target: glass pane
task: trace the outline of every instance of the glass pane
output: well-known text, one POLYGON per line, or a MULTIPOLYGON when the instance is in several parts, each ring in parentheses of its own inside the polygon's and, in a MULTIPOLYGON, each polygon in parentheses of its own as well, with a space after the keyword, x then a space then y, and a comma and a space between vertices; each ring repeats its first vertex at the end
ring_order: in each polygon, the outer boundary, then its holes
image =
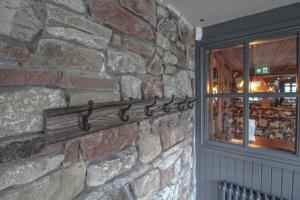
POLYGON ((250 98, 249 123, 249 136, 250 146, 256 148, 268 148, 287 151, 294 153, 295 151, 296 127, 296 97, 285 97, 283 98, 250 98))
POLYGON ((257 40, 249 43, 249 50, 250 54, 249 59, 250 66, 249 71, 249 93, 266 92, 276 93, 274 92, 287 93, 296 92, 297 56, 297 36, 288 36, 290 37, 285 37, 273 39, 257 40), (288 85, 290 85, 290 89, 288 89, 288 85))
POLYGON ((243 98, 230 98, 216 97, 214 98, 208 98, 208 131, 210 140, 215 140, 232 143, 243 144, 243 98))
POLYGON ((208 78, 207 93, 239 93, 243 92, 243 45, 236 45, 238 46, 233 46, 225 48, 219 49, 214 49, 209 52, 209 61, 208 78))

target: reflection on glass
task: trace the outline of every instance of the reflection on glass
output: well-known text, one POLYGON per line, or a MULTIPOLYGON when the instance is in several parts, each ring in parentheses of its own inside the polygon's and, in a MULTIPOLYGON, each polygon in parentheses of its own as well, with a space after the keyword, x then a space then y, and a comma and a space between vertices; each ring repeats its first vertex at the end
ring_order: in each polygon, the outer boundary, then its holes
POLYGON ((270 148, 274 149, 287 151, 295 153, 296 126, 296 98, 292 97, 285 97, 283 98, 250 98, 249 123, 249 139, 251 147, 260 148, 270 148))
POLYGON ((297 54, 297 36, 290 36, 288 37, 253 41, 249 43, 249 53, 250 51, 249 62, 250 66, 249 70, 249 93, 268 92, 274 93, 277 92, 296 92, 297 54), (286 84, 290 84, 291 88, 290 90, 287 90, 286 84))
POLYGON ((243 142, 243 104, 242 99, 238 98, 225 98, 220 97, 216 98, 208 98, 208 110, 209 108, 208 117, 208 129, 210 140, 217 140, 226 142, 242 144, 243 142))
POLYGON ((207 91, 209 93, 232 93, 243 92, 243 45, 236 45, 238 46, 233 46, 226 48, 210 50, 209 55, 209 59, 208 80, 208 84, 207 91))

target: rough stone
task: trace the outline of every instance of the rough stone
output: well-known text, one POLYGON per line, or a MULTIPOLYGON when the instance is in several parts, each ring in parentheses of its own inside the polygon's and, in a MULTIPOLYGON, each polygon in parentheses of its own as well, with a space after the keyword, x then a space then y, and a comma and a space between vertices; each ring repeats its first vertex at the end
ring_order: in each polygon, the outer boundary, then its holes
POLYGON ((47 15, 47 21, 52 20, 53 20, 72 26, 82 30, 86 32, 88 32, 98 36, 110 39, 112 35, 112 31, 109 29, 99 24, 97 24, 86 19, 85 18, 64 10, 56 6, 49 4, 46 5, 47 15))
POLYGON ((162 150, 160 140, 160 136, 154 132, 151 131, 151 125, 149 121, 143 121, 139 123, 140 134, 137 142, 139 150, 139 160, 145 163, 152 161, 155 158, 160 154, 162 150))
POLYGON ((185 44, 189 45, 193 45, 195 41, 194 38, 194 27, 189 24, 184 18, 180 18, 180 20, 178 22, 178 27, 179 37, 185 44))
POLYGON ((168 64, 175 65, 178 63, 178 58, 170 52, 165 52, 163 58, 163 62, 168 64))
POLYGON ((177 47, 176 56, 178 60, 177 66, 178 65, 182 67, 185 67, 186 65, 186 59, 187 61, 185 51, 182 50, 178 48, 177 47))
POLYGON ((118 80, 114 79, 107 79, 91 78, 84 76, 67 75, 67 74, 63 75, 63 73, 59 71, 51 70, 29 69, 15 69, 0 69, 0 85, 18 85, 25 86, 23 85, 38 86, 42 86, 59 87, 67 89, 82 89, 89 90, 94 89, 92 90, 110 91, 117 92, 119 89, 118 80))
POLYGON ((83 162, 81 162, 71 166, 72 167, 65 168, 47 175, 30 184, 18 189, 11 189, 6 191, 1 195, 1 200, 35 200, 39 199, 48 200, 61 200, 72 199, 76 196, 83 190, 84 186, 85 177, 86 171, 86 164, 83 162))
POLYGON ((154 98, 156 96, 160 98, 163 96, 162 88, 162 84, 160 80, 152 79, 148 79, 144 80, 141 87, 142 89, 142 94, 143 98, 147 99, 150 98, 154 98))
POLYGON ((64 158, 64 155, 55 155, 53 156, 46 157, 44 156, 39 158, 28 160, 24 162, 18 162, 6 164, 1 166, 0 169, 0 190, 2 190, 8 187, 15 185, 19 185, 31 182, 35 180, 53 170, 59 168, 64 158))
POLYGON ((48 86, 57 86, 57 82, 58 84, 62 75, 60 72, 52 70, 48 70, 28 69, 20 69, 8 68, 6 69, 0 69, 0 85, 8 86, 11 85, 18 85, 22 86, 27 85, 35 86, 33 85, 48 86))
POLYGON ((137 152, 135 147, 131 147, 127 149, 119 152, 118 152, 111 156, 105 159, 102 159, 100 162, 89 165, 87 169, 87 185, 90 187, 101 185, 107 182, 115 177, 120 174, 132 168, 137 158, 137 152))
POLYGON ((84 69, 93 70, 99 71, 105 61, 105 58, 103 53, 88 49, 80 47, 61 41, 50 39, 44 39, 39 42, 38 46, 37 55, 33 62, 40 63, 45 63, 68 68, 84 69))
POLYGON ((79 155, 80 141, 78 140, 72 140, 74 141, 69 141, 65 143, 65 153, 64 164, 72 164, 79 160, 79 155))
POLYGON ((177 72, 177 68, 175 66, 169 65, 165 65, 165 74, 175 74, 177 72))
POLYGON ((172 96, 173 93, 176 97, 180 97, 182 98, 186 96, 187 95, 191 97, 192 96, 193 96, 192 88, 190 79, 189 78, 188 73, 185 71, 180 71, 174 75, 176 76, 174 77, 172 77, 168 75, 164 75, 163 78, 163 83, 164 89, 163 87, 164 95, 168 98, 172 96))
POLYGON ((20 62, 24 62, 28 61, 29 57, 30 57, 30 53, 29 53, 28 49, 21 47, 15 46, 8 43, 2 42, 0 42, 0 58, 12 60, 16 60, 20 62))
POLYGON ((163 188, 170 184, 171 184, 171 182, 175 175, 175 169, 174 165, 171 165, 171 166, 167 168, 162 170, 161 173, 161 187, 163 187, 163 188))
POLYGON ((125 98, 141 99, 141 87, 142 81, 134 76, 130 75, 125 75, 120 78, 121 92, 121 96, 125 98))
POLYGON ((168 38, 172 41, 176 41, 177 39, 177 26, 175 21, 170 19, 161 19, 158 23, 158 28, 159 32, 161 32, 164 36, 168 38))
POLYGON ((108 43, 110 42, 110 38, 102 37, 94 35, 89 34, 72 28, 56 27, 47 27, 47 32, 52 35, 58 38, 61 38, 67 40, 75 41, 88 47, 99 49, 103 49, 107 48, 108 43))
POLYGON ((157 6, 157 18, 159 19, 164 18, 168 18, 169 17, 169 13, 168 12, 165 8, 161 6, 157 6))
POLYGON ((168 38, 164 37, 161 33, 157 32, 156 35, 156 44, 160 47, 168 51, 174 52, 174 53, 176 52, 176 48, 171 44, 168 38))
POLYGON ((148 172, 143 176, 131 183, 131 187, 136 198, 142 198, 146 196, 154 196, 154 193, 158 191, 160 186, 160 174, 158 170, 153 170, 148 172))
POLYGON ((111 49, 109 49, 107 53, 108 55, 108 63, 107 63, 110 70, 114 72, 127 73, 146 73, 146 66, 145 61, 140 55, 127 51, 118 51, 111 49))
POLYGON ((155 55, 149 66, 148 72, 153 75, 158 76, 162 74, 163 74, 163 70, 164 70, 162 65, 160 57, 157 55, 155 55))
POLYGON ((102 22, 108 24, 122 32, 126 34, 134 35, 134 36, 147 39, 152 40, 154 39, 154 35, 150 25, 138 18, 133 15, 121 7, 116 3, 112 1, 108 0, 92 0, 89 5, 91 14, 97 19, 102 22))
POLYGON ((42 114, 43 109, 59 107, 65 107, 64 95, 62 91, 58 90, 43 88, 32 88, 22 90, 0 93, 0 114, 1 128, 0 137, 5 137, 10 136, 19 135, 23 133, 42 130, 43 119, 42 114))
POLYGON ((40 4, 35 1, 31 0, 4 0, 0 2, 0 22, 1 26, 0 33, 6 36, 22 41, 31 41, 36 34, 42 29, 42 15, 39 10, 40 4))
POLYGON ((53 0, 54 3, 62 5, 70 8, 81 13, 84 13, 85 12, 85 8, 84 4, 82 0, 53 0))
POLYGON ((128 146, 134 143, 137 137, 138 133, 138 128, 136 124, 134 123, 135 124, 130 124, 119 127, 114 128, 98 132, 81 138, 81 142, 80 144, 84 157, 88 160, 92 160, 108 154, 114 151, 120 150, 127 146, 128 146))
POLYGON ((82 76, 72 76, 66 75, 64 76, 63 76, 58 85, 63 88, 70 89, 79 89, 92 90, 111 91, 118 91, 119 87, 118 82, 118 80, 114 79, 106 79, 90 78, 82 76))
POLYGON ((156 14, 156 6, 153 0, 142 0, 144 1, 138 0, 121 0, 121 5, 126 8, 132 11, 136 14, 142 17, 148 21, 154 26, 156 27, 156 21, 157 23, 156 14))
POLYGON ((67 90, 66 93, 69 97, 70 101, 69 104, 70 106, 81 105, 86 104, 86 100, 88 99, 98 103, 103 102, 108 102, 119 101, 120 99, 120 93, 118 92, 108 92, 100 91, 102 92, 90 91, 91 92, 83 91, 75 91, 67 90))
POLYGON ((176 79, 173 77, 168 75, 164 75, 163 78, 163 89, 164 95, 166 98, 170 98, 173 96, 171 95, 176 95, 176 84, 175 86, 176 79))
POLYGON ((122 45, 122 39, 120 35, 121 34, 114 33, 112 39, 112 43, 111 41, 112 45, 119 47, 122 45))
POLYGON ((124 47, 131 51, 141 55, 143 55, 147 57, 151 57, 153 56, 155 51, 154 47, 150 46, 150 45, 143 42, 132 40, 134 39, 124 38, 123 43, 124 41, 124 47))
POLYGON ((84 195, 80 196, 73 200, 75 200, 112 200, 132 200, 124 190, 125 189, 113 187, 108 190, 94 191, 86 195, 84 195))

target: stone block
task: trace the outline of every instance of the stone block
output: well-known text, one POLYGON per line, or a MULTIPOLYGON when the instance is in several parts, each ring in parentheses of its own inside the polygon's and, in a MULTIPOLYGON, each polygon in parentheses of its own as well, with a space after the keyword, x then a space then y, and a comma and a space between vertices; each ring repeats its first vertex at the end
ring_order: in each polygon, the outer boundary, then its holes
POLYGON ((175 74, 177 71, 177 67, 170 65, 165 65, 165 72, 163 73, 168 74, 175 74))
POLYGON ((131 147, 129 148, 118 152, 108 157, 101 160, 100 162, 94 163, 88 166, 87 171, 87 185, 90 187, 101 185, 109 181, 120 174, 132 168, 137 158, 137 152, 135 147, 131 147))
POLYGON ((126 8, 130 10, 136 14, 142 17, 148 21, 155 27, 156 27, 157 20, 156 17, 156 6, 154 1, 152 0, 142 0, 144 1, 138 0, 121 0, 121 5, 126 8))
POLYGON ((62 67, 74 69, 86 69, 90 70, 99 71, 105 61, 105 57, 103 53, 97 51, 76 46, 72 44, 66 42, 50 39, 44 39, 39 41, 37 53, 37 56, 35 57, 33 62, 39 64, 50 64, 55 65, 59 67, 62 67))
POLYGON ((163 58, 163 62, 168 64, 175 65, 178 63, 178 59, 175 55, 170 52, 165 52, 163 58))
POLYGON ((124 38, 123 43, 124 43, 124 47, 129 50, 135 53, 148 57, 153 57, 155 50, 150 44, 146 44, 146 43, 140 41, 136 41, 132 39, 126 38, 124 38))
POLYGON ((144 163, 150 162, 151 161, 157 157, 161 152, 162 150, 161 146, 160 137, 156 132, 152 132, 151 129, 151 125, 149 121, 141 121, 139 125, 140 134, 137 143, 139 151, 139 160, 144 163))
POLYGON ((84 156, 87 160, 92 160, 111 153, 114 151, 120 150, 127 146, 129 146, 135 142, 138 135, 138 128, 136 124, 134 123, 135 124, 130 124, 102 131, 86 136, 85 136, 80 139, 81 141, 80 145, 84 156))
POLYGON ((134 76, 130 75, 125 75, 120 78, 121 92, 121 96, 125 98, 130 98, 130 97, 134 99, 140 99, 141 97, 141 87, 142 81, 138 78, 134 76))
POLYGON ((114 33, 112 37, 112 41, 111 42, 113 46, 117 46, 118 47, 122 46, 122 38, 120 34, 114 33))
POLYGON ((54 3, 62 5, 79 12, 82 13, 86 12, 85 11, 85 6, 82 0, 52 0, 54 3))
POLYGON ((159 19, 164 18, 168 18, 169 16, 169 12, 163 7, 159 5, 158 7, 157 5, 157 18, 159 19))
POLYGON ((18 85, 22 86, 26 85, 37 86, 56 86, 57 83, 60 82, 60 78, 62 77, 62 73, 57 71, 51 70, 28 69, 18 69, 8 68, 6 69, 0 69, 0 85, 6 86, 13 85, 18 85))
POLYGON ((89 8, 92 15, 93 16, 98 20, 103 23, 107 24, 115 28, 121 32, 123 33, 132 35, 141 38, 152 40, 154 39, 154 35, 152 30, 149 24, 148 24, 142 20, 136 17, 123 8, 119 6, 116 2, 108 0, 92 0, 91 2, 90 0, 89 8))
POLYGON ((193 97, 193 92, 191 84, 191 81, 187 72, 185 71, 180 71, 176 73, 174 77, 168 75, 164 75, 163 77, 164 93, 165 97, 171 97, 173 93, 176 97, 180 97, 182 98, 186 96, 187 95, 191 97, 192 95, 193 97))
POLYGON ((114 72, 127 73, 146 73, 146 64, 144 59, 139 55, 138 54, 127 51, 118 51, 113 49, 109 49, 107 53, 107 57, 108 61, 107 60, 108 69, 114 72))
POLYGON ((87 99, 90 100, 94 101, 95 103, 108 102, 119 101, 120 99, 120 93, 118 92, 114 92, 96 91, 79 91, 67 90, 66 93, 70 100, 69 105, 72 106, 78 105, 82 105, 87 103, 87 99))
POLYGON ((27 89, 0 93, 0 121, 2 121, 1 126, 0 137, 5 137, 10 136, 19 135, 23 133, 37 131, 41 131, 43 126, 42 109, 62 107, 66 106, 65 102, 64 93, 60 90, 51 89, 43 88, 31 88, 27 89))
POLYGON ((64 158, 64 155, 59 154, 61 155, 45 156, 41 157, 24 161, 20 161, 6 164, 0 166, 0 190, 2 190, 11 186, 25 184, 33 181, 53 170, 54 170, 60 167, 62 162, 64 158))
POLYGON ((42 22, 42 14, 40 10, 41 3, 31 0, 2 0, 0 3, 0 23, 1 25, 0 34, 22 41, 27 41, 25 42, 31 41, 36 34, 41 30, 43 25, 42 22))
POLYGON ((83 190, 84 186, 86 171, 86 164, 82 161, 71 166, 49 174, 45 176, 30 184, 24 186, 20 188, 6 190, 1 197, 2 200, 36 200, 40 199, 47 200, 63 200, 72 199, 76 196, 83 190))
POLYGON ((141 177, 137 179, 131 183, 131 187, 134 194, 135 198, 139 199, 142 198, 147 199, 151 199, 149 198, 144 198, 148 196, 150 197, 153 196, 159 190, 160 186, 160 174, 158 170, 153 170, 148 172, 141 177))
POLYGON ((80 141, 78 140, 75 140, 71 141, 65 142, 65 150, 64 154, 65 152, 64 164, 70 164, 74 163, 78 161, 80 154, 79 156, 80 141))
POLYGON ((63 40, 75 41, 87 47, 99 49, 103 49, 107 48, 108 43, 110 42, 110 38, 106 37, 94 35, 77 30, 72 28, 56 27, 47 27, 46 31, 51 35, 58 38, 65 39, 63 40))
POLYGON ((164 49, 168 51, 175 53, 176 52, 176 48, 171 44, 168 38, 164 37, 161 33, 157 32, 156 35, 156 44, 163 49, 164 49))
POLYGON ((70 89, 76 89, 93 90, 110 91, 114 91, 114 92, 119 90, 118 80, 114 79, 104 79, 90 78, 82 76, 70 76, 67 75, 63 76, 59 84, 58 85, 63 88, 70 89))
POLYGON ((30 54, 28 50, 28 49, 21 47, 16 46, 8 43, 2 42, 0 42, 0 58, 5 59, 11 60, 15 60, 21 62, 26 62, 30 58, 30 54))
POLYGON ((158 23, 157 27, 159 31, 160 32, 166 37, 172 41, 176 41, 177 39, 178 34, 177 29, 177 24, 175 20, 167 19, 161 19, 158 23))
POLYGON ((164 69, 163 68, 160 57, 157 55, 155 55, 150 64, 148 69, 148 73, 156 76, 161 76, 159 75, 163 74, 164 69))
POLYGON ((141 89, 142 87, 142 96, 144 99, 153 98, 156 96, 160 98, 163 96, 162 89, 162 84, 160 80, 154 79, 147 79, 143 81, 142 84, 141 89))
POLYGON ((47 15, 47 21, 54 20, 58 22, 66 24, 77 28, 86 32, 92 33, 92 34, 109 39, 110 39, 112 35, 112 31, 109 29, 99 24, 92 22, 81 16, 79 16, 73 13, 63 10, 63 9, 53 5, 49 4, 46 5, 47 15))

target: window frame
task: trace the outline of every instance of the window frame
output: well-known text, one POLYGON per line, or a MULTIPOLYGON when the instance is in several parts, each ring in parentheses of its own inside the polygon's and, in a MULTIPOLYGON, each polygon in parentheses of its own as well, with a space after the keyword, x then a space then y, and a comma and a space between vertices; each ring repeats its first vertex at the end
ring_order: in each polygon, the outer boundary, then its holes
POLYGON ((290 28, 283 28, 278 30, 266 31, 249 35, 246 35, 229 39, 210 42, 196 42, 196 86, 197 96, 196 119, 196 132, 200 133, 197 140, 200 149, 207 148, 211 148, 234 153, 258 157, 265 159, 280 160, 280 162, 284 162, 293 163, 299 165, 300 163, 300 121, 299 123, 300 115, 300 87, 298 86, 296 93, 249 93, 248 89, 249 81, 249 43, 254 40, 268 39, 275 37, 282 37, 296 35, 297 37, 297 79, 300 80, 300 27, 294 27, 290 28), (296 111, 297 111, 296 118, 296 130, 295 149, 295 153, 290 153, 279 150, 271 149, 261 149, 251 148, 249 145, 248 123, 245 122, 249 119, 249 97, 282 97, 280 96, 289 97, 296 97, 297 104, 296 111), (209 62, 208 51, 212 49, 220 48, 237 45, 238 44, 243 44, 244 48, 243 64, 244 70, 244 93, 228 93, 208 94, 206 90, 208 74, 208 66, 209 62), (209 140, 208 125, 208 114, 207 97, 216 97, 220 96, 225 97, 244 97, 244 109, 243 113, 244 117, 244 128, 243 145, 240 145, 217 141, 209 140))

